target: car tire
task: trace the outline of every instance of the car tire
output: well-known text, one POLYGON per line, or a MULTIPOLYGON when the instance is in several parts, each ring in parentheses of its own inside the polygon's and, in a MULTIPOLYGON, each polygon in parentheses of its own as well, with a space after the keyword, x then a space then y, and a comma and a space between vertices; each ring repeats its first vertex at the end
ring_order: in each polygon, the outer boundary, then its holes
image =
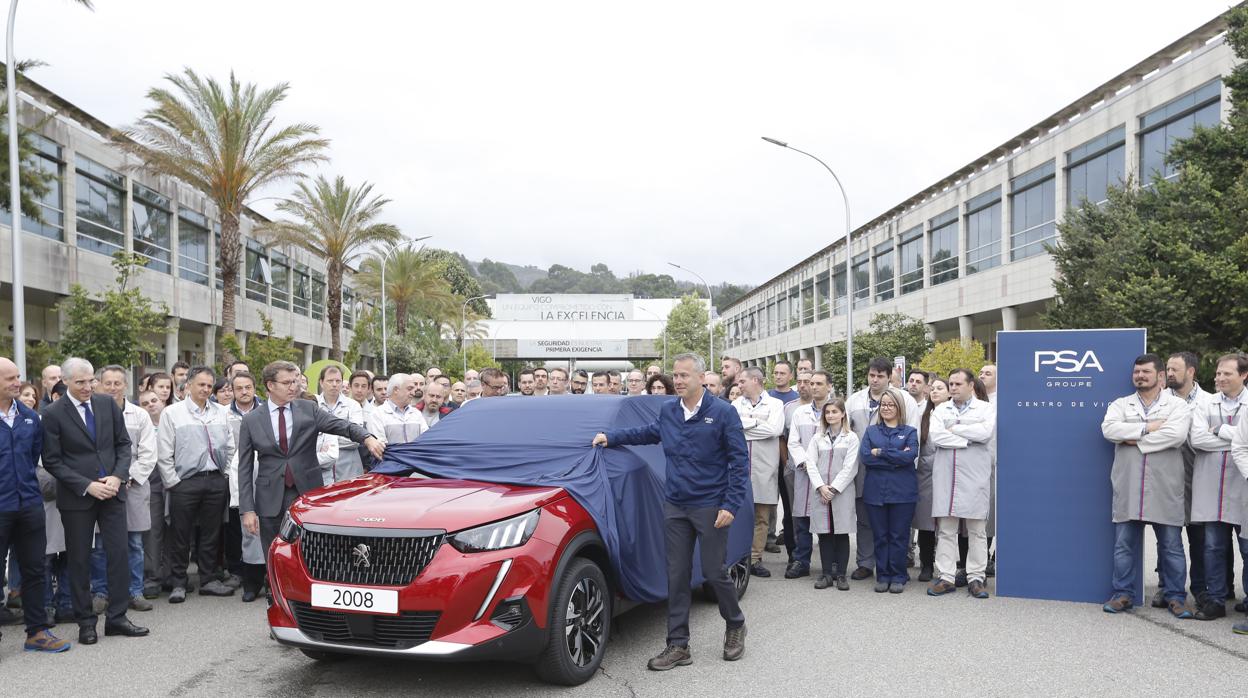
POLYGON ((576 558, 568 564, 561 577, 550 605, 547 645, 538 659, 535 669, 539 678, 548 683, 571 686, 582 684, 596 673, 605 655, 607 641, 610 635, 613 596, 604 574, 597 564, 587 558, 576 558))
POLYGON ((336 662, 346 660, 349 655, 339 653, 320 650, 306 649, 301 648, 300 651, 307 657, 318 662, 336 662))
MULTIPOLYGON (((729 575, 736 589, 738 600, 741 600, 745 595, 748 589, 750 578, 748 559, 744 559, 728 567, 729 575)), ((702 585, 702 592, 710 602, 717 602, 717 596, 713 587, 708 583, 704 582, 702 585)))

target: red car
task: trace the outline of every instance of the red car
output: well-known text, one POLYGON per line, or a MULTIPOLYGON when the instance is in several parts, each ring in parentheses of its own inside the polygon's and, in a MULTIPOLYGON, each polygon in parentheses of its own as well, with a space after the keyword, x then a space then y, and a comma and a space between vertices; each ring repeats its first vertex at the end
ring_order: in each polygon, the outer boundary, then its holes
MULTIPOLYGON (((267 614, 273 638, 319 660, 354 654, 446 660, 506 660, 532 662, 542 680, 574 686, 591 678, 602 661, 613 615, 636 604, 623 591, 628 586, 612 562, 611 540, 639 541, 635 554, 662 570, 661 516, 655 521, 653 502, 615 498, 629 508, 613 517, 630 535, 609 536, 567 488, 371 474, 312 492, 294 503, 269 551, 268 570, 273 602, 267 614)), ((525 400, 507 399, 492 407, 471 404, 451 414, 409 447, 433 461, 462 434, 481 434, 480 427, 522 408, 525 400)), ((740 515, 730 532, 728 564, 740 595, 747 589, 751 516, 740 515)), ((597 403, 587 416, 584 403, 619 400, 601 396, 572 398, 586 426, 569 430, 566 421, 559 425, 560 437, 584 445, 615 411, 597 403)), ((633 477, 628 492, 646 492, 640 499, 661 501, 661 489, 648 490, 637 483, 662 482, 662 471, 652 476, 657 446, 641 457, 616 449, 639 463, 612 470, 611 478, 633 477)), ((588 460, 579 465, 555 464, 553 477, 575 480, 578 493, 586 481, 567 474, 595 468, 588 460)), ((525 447, 499 450, 493 460, 505 463, 525 447)), ((541 442, 540 428, 526 430, 541 442)), ((431 462, 426 472, 440 470, 437 462, 431 462)), ((694 583, 701 582, 696 563, 694 583)))

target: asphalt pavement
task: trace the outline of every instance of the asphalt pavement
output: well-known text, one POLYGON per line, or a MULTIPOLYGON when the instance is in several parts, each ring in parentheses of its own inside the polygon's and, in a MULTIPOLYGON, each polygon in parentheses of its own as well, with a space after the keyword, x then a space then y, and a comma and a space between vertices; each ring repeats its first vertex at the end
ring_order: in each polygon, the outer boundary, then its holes
MULTIPOLYGON (((101 636, 99 644, 54 656, 21 652, 21 628, 6 626, 0 646, 0 685, 8 696, 73 692, 96 696, 340 696, 344 695, 603 696, 713 696, 876 695, 973 696, 979 695, 1110 696, 1166 695, 1241 696, 1248 692, 1248 638, 1231 633, 1232 617, 1215 622, 1177 621, 1161 610, 1144 608, 1117 617, 1103 613, 1097 605, 998 598, 975 600, 962 593, 939 598, 926 597, 921 584, 912 583, 903 595, 875 594, 870 582, 854 582, 851 591, 814 590, 812 579, 786 580, 778 574, 769 579, 754 578, 743 603, 749 629, 745 658, 731 664, 720 659, 723 626, 713 603, 696 602, 692 622, 694 664, 660 674, 646 670, 646 660, 663 648, 666 610, 660 605, 643 606, 618 617, 601 673, 586 685, 566 690, 539 683, 527 666, 503 664, 441 664, 358 658, 323 665, 268 639, 263 601, 245 605, 237 598, 190 597, 183 606, 170 606, 162 596, 153 612, 130 614, 133 620, 152 629, 151 637, 136 639, 101 636)), ((783 556, 768 555, 769 567, 779 573, 783 556)), ((77 639, 75 627, 62 625, 63 636, 77 639)))

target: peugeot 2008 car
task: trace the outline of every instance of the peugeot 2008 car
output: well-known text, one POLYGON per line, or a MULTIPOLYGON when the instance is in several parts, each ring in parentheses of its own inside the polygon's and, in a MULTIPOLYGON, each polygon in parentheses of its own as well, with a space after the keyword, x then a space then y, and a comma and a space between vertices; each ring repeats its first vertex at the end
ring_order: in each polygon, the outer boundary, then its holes
MULTIPOLYGON (((532 663, 543 680, 572 686, 592 678, 604 656, 613 616, 638 603, 661 601, 667 596, 662 508, 665 459, 660 445, 603 449, 588 446, 596 432, 651 423, 668 396, 551 396, 532 399, 481 399, 454 411, 413 443, 393 446, 372 473, 306 494, 289 509, 267 556, 273 603, 267 614, 273 638, 319 661, 350 654, 456 661, 505 660, 532 663)), ((753 498, 747 486, 742 506, 730 528, 726 564, 739 596, 747 591, 753 498)), ((692 585, 702 584, 695 550, 692 585)))

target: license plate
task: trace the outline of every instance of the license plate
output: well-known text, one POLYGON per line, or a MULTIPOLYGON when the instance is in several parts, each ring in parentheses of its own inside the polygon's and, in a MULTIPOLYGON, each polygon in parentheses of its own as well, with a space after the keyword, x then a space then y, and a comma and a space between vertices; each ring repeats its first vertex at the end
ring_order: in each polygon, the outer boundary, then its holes
POLYGON ((312 607, 366 613, 398 615, 398 590, 319 584, 313 583, 311 587, 311 603, 312 607))

